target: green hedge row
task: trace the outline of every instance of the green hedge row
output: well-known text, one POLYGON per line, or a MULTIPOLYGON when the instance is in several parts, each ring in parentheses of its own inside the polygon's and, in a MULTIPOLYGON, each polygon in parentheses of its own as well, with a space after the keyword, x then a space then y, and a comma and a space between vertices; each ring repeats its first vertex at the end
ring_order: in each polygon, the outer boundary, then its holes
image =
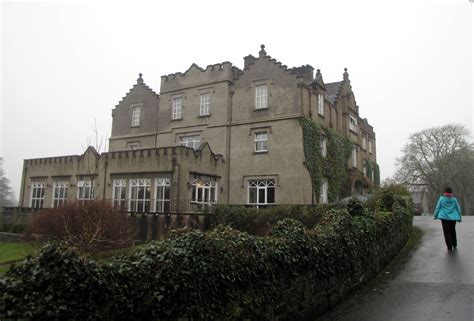
POLYGON ((211 228, 221 225, 225 225, 243 232, 247 232, 252 235, 264 236, 269 234, 277 222, 286 219, 293 219, 302 223, 306 228, 311 229, 320 221, 323 214, 334 207, 334 205, 322 204, 324 205, 278 205, 265 208, 261 208, 237 206, 230 206, 222 205, 217 207, 212 215, 207 216, 208 224, 211 228))
POLYGON ((195 231, 177 233, 166 241, 153 243, 133 254, 116 259, 109 263, 101 263, 79 256, 74 252, 54 245, 46 245, 38 256, 29 258, 20 266, 10 270, 5 278, 0 279, 0 318, 43 320, 62 319, 85 320, 259 320, 295 320, 308 318, 332 304, 353 288, 371 277, 399 251, 410 235, 413 211, 409 202, 397 197, 393 204, 393 211, 370 214, 366 211, 350 213, 345 210, 331 210, 321 215, 319 223, 309 229, 297 220, 285 219, 275 223, 269 236, 259 237, 224 226, 220 226, 206 233, 195 231))

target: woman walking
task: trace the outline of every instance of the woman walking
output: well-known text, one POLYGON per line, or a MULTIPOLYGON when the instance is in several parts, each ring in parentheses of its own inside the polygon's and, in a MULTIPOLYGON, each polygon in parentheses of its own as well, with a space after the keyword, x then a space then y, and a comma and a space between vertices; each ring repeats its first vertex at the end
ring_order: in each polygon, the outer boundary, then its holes
POLYGON ((434 215, 434 219, 440 219, 442 223, 443 232, 448 251, 451 251, 457 247, 457 243, 456 232, 455 228, 456 222, 462 222, 461 208, 457 199, 453 196, 451 187, 447 187, 443 195, 439 197, 434 215))

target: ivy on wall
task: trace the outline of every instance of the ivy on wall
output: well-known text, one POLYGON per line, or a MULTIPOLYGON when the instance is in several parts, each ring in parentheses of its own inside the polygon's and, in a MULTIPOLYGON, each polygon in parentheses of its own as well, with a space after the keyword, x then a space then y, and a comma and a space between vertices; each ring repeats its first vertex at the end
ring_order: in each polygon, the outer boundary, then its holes
POLYGON ((367 177, 372 178, 372 172, 373 170, 371 162, 366 159, 365 162, 366 169, 366 173, 367 177))
POLYGON ((376 187, 380 186, 380 170, 379 165, 375 163, 374 170, 374 182, 376 187))
POLYGON ((347 163, 352 151, 352 142, 347 138, 328 128, 324 128, 309 118, 305 117, 300 117, 299 123, 303 131, 303 143, 305 155, 305 162, 312 179, 313 193, 316 198, 320 193, 320 187, 323 176, 328 179, 328 200, 332 202, 336 201, 347 176, 347 163), (324 135, 327 140, 326 145, 327 152, 325 158, 321 154, 321 150, 320 145, 321 135, 324 135))

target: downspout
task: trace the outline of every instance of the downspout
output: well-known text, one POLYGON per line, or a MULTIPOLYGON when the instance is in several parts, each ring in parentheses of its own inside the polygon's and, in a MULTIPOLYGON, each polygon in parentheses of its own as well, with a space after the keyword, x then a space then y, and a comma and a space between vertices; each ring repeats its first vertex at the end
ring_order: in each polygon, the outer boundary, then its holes
POLYGON ((231 136, 232 120, 233 98, 234 90, 229 90, 228 116, 227 126, 226 159, 227 159, 226 164, 226 187, 227 195, 226 204, 228 205, 230 202, 230 170, 231 156, 230 152, 231 148, 231 136))
POLYGON ((180 213, 179 212, 179 208, 180 186, 180 164, 177 162, 176 155, 173 155, 172 161, 173 167, 173 176, 174 178, 176 172, 176 182, 178 183, 174 184, 177 186, 176 197, 176 214, 180 213), (176 169, 177 167, 177 171, 176 169))
POLYGON ((106 184, 107 176, 108 158, 108 154, 105 154, 104 170, 103 190, 103 196, 102 198, 104 202, 107 199, 105 198, 106 192, 106 184))
POLYGON ((20 194, 20 200, 18 206, 20 207, 24 207, 23 201, 24 202, 25 184, 27 173, 26 160, 24 160, 22 176, 22 182, 20 194))

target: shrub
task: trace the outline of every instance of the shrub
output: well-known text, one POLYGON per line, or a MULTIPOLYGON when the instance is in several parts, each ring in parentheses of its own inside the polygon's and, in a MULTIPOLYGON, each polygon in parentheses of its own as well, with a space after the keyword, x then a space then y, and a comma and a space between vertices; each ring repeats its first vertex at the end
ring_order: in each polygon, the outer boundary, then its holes
POLYGON ((322 310, 341 298, 344 294, 364 282, 382 268, 399 250, 410 235, 412 219, 410 203, 399 197, 394 197, 393 212, 377 212, 372 215, 350 215, 347 210, 331 210, 321 214, 316 225, 309 229, 301 221, 286 219, 275 222, 267 237, 259 237, 224 226, 220 226, 206 233, 193 230, 175 232, 168 240, 153 243, 128 256, 124 256, 105 264, 94 263, 69 250, 48 245, 37 258, 30 258, 20 267, 8 272, 6 278, 0 280, 0 318, 54 319, 153 320, 298 320, 308 316, 310 312, 322 310))
POLYGON ((215 227, 219 225, 227 225, 238 230, 247 232, 253 235, 264 236, 269 234, 276 223, 281 220, 288 218, 302 222, 306 228, 313 228, 321 218, 321 214, 331 207, 328 205, 315 205, 311 206, 303 205, 279 205, 266 208, 260 208, 237 206, 218 206, 215 211, 214 215, 209 216, 209 223, 211 227, 215 227))
POLYGON ((36 214, 30 224, 28 225, 26 234, 31 237, 33 234, 40 235, 47 239, 62 241, 66 244, 76 248, 80 251, 93 253, 107 249, 126 247, 132 245, 135 232, 134 223, 125 213, 117 212, 108 202, 98 201, 91 201, 83 204, 76 202, 69 203, 63 207, 59 208, 46 209, 36 214))

